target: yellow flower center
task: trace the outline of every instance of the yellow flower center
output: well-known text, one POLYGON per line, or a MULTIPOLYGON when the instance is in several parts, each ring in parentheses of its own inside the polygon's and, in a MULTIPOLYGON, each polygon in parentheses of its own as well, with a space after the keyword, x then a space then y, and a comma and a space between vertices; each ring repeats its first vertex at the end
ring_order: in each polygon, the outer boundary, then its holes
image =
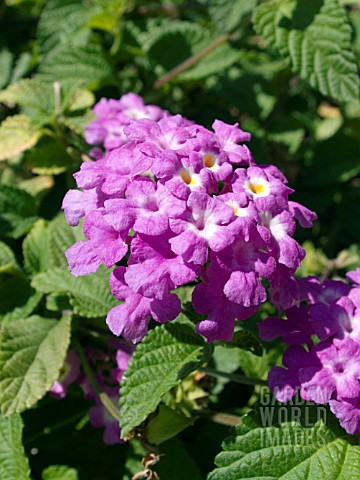
POLYGON ((238 208, 234 207, 233 208, 233 209, 235 216, 240 216, 240 213, 238 208))
POLYGON ((215 164, 215 155, 212 153, 205 153, 204 156, 204 164, 206 168, 212 168, 215 164))
POLYGON ((195 185, 196 183, 196 179, 193 178, 187 170, 183 169, 180 175, 185 184, 190 185, 195 185))
POLYGON ((182 180, 188 185, 190 185, 191 181, 191 176, 186 170, 182 170, 181 175, 182 180))
POLYGON ((265 189, 264 185, 260 184, 254 184, 250 183, 249 186, 250 190, 255 194, 260 194, 264 192, 265 190, 265 189))
POLYGON ((224 203, 227 203, 225 204, 232 208, 235 216, 244 216, 244 211, 246 210, 240 207, 239 207, 238 203, 234 201, 229 201, 224 203))

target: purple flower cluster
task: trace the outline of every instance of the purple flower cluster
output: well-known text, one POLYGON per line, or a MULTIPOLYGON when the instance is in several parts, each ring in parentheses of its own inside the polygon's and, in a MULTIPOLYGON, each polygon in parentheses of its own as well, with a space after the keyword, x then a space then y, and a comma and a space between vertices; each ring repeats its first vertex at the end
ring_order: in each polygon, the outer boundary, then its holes
POLYGON ((350 434, 360 434, 360 268, 347 274, 348 279, 353 283, 353 287, 342 281, 328 280, 322 283, 315 276, 299 279, 302 304, 286 311, 287 319, 271 317, 258 324, 261 339, 269 341, 281 336, 283 342, 289 346, 283 356, 283 367, 274 366, 271 370, 268 378, 270 387, 279 401, 285 402, 291 399, 298 390, 303 399, 322 404, 329 404, 332 411, 338 418, 343 428, 350 434))
MULTIPOLYGON (((110 344, 107 352, 88 348, 85 352, 102 392, 105 392, 110 400, 114 405, 117 410, 119 403, 119 384, 127 368, 133 352, 133 347, 125 343, 120 343, 116 341, 110 344)), ((89 409, 89 420, 92 426, 96 428, 104 428, 103 440, 106 445, 121 443, 119 421, 110 414, 100 399, 98 394, 93 388, 86 376, 82 375, 78 380, 86 399, 94 401, 95 405, 89 409)))
POLYGON ((84 216, 83 232, 87 240, 77 242, 66 253, 71 272, 76 276, 95 272, 102 262, 108 268, 122 261, 112 272, 110 282, 112 294, 123 303, 110 310, 106 322, 112 332, 134 342, 140 341, 146 333, 149 317, 161 323, 174 319, 180 314, 181 304, 173 289, 197 281, 193 294, 193 306, 198 313, 207 315, 207 319, 197 324, 197 331, 211 341, 232 339, 235 319, 243 320, 254 314, 268 296, 262 280, 267 279, 271 300, 281 311, 299 303, 299 289, 293 275, 306 253, 292 237, 295 230, 295 218, 304 227, 310 227, 316 215, 301 205, 287 199, 292 190, 286 185, 286 179, 274 165, 257 166, 245 142, 250 141, 250 134, 216 119, 211 131, 178 115, 171 115, 154 106, 145 106, 142 99, 134 94, 127 94, 119 100, 101 100, 94 109, 98 117, 87 127, 86 136, 89 143, 104 146, 106 154, 93 161, 83 163, 79 172, 74 175, 80 190, 70 190, 64 199, 63 206, 68 223, 76 226, 84 216))
POLYGON ((80 374, 80 361, 74 349, 70 349, 67 353, 64 364, 60 371, 59 377, 54 383, 49 393, 53 398, 58 399, 66 398, 68 387, 78 379, 80 374))
MULTIPOLYGON (((120 443, 120 429, 118 420, 111 416, 101 401, 98 394, 94 389, 85 374, 82 373, 80 367, 80 361, 74 349, 69 349, 65 362, 58 379, 54 384, 49 394, 56 399, 63 399, 67 394, 67 390, 70 384, 75 382, 78 383, 83 391, 85 399, 96 403, 89 410, 89 420, 92 426, 96 428, 104 428, 104 432, 103 439, 105 444, 111 444, 120 443)), ((133 352, 133 347, 128 344, 116 341, 111 341, 106 352, 88 348, 85 353, 88 361, 91 366, 98 384, 112 402, 117 410, 119 402, 119 384, 125 371, 126 371, 133 352)))
MULTIPOLYGON (((132 93, 128 93, 119 100, 109 99, 102 98, 94 107, 94 113, 98 118, 89 124, 86 129, 85 138, 88 144, 93 145, 103 145, 106 151, 110 151, 121 146, 127 142, 127 138, 124 132, 124 127, 130 123, 132 119, 139 119, 146 118, 157 121, 168 114, 157 106, 151 105, 145 105, 143 99, 137 95, 132 93)), ((102 154, 100 149, 94 149, 94 156, 97 157, 102 154)))

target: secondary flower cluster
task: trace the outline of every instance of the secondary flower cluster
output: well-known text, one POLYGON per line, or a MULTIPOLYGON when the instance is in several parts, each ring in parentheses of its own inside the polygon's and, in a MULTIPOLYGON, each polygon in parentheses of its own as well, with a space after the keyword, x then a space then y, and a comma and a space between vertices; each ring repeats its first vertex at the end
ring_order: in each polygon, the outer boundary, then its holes
MULTIPOLYGON (((96 428, 104 428, 103 440, 105 444, 114 444, 120 442, 120 429, 118 420, 111 416, 101 401, 98 394, 94 389, 86 376, 81 372, 80 361, 74 349, 69 349, 66 359, 58 380, 54 384, 49 393, 56 399, 61 399, 66 396, 69 385, 75 382, 80 386, 83 391, 86 400, 94 401, 95 405, 89 409, 89 420, 92 426, 96 428)), ((103 393, 104 391, 117 409, 119 402, 119 384, 131 358, 133 351, 133 347, 129 344, 118 342, 117 340, 109 343, 107 350, 105 351, 88 348, 85 353, 88 361, 94 373, 95 378, 103 393)))
POLYGON ((293 275, 306 253, 292 237, 296 218, 303 227, 310 227, 316 215, 299 204, 287 199, 292 190, 286 185, 286 179, 274 165, 257 166, 245 142, 250 141, 250 134, 216 119, 211 131, 178 115, 171 115, 154 106, 145 106, 141 98, 130 93, 117 100, 101 100, 93 109, 98 117, 87 127, 86 136, 89 143, 103 146, 107 153, 96 155, 97 160, 83 163, 79 172, 74 175, 80 190, 71 190, 64 199, 63 206, 68 223, 75 226, 85 216, 83 230, 87 240, 78 242, 65 253, 74 276, 94 273, 102 262, 108 268, 122 261, 112 272, 110 281, 112 294, 123 303, 109 311, 107 322, 112 332, 134 342, 140 341, 146 333, 149 317, 160 323, 175 319, 181 311, 181 302, 173 291, 176 287, 198 281, 193 293, 193 306, 198 313, 207 315, 207 319, 197 324, 197 331, 210 341, 232 339, 235 319, 249 318, 268 297, 262 279, 268 280, 271 300, 280 310, 298 304, 300 291, 293 275))
POLYGON ((315 277, 299 279, 303 305, 286 310, 287 319, 271 317, 258 324, 261 339, 269 341, 281 336, 283 342, 289 345, 283 356, 283 367, 273 367, 269 374, 269 385, 279 401, 285 402, 291 399, 298 390, 303 399, 322 404, 329 403, 332 412, 336 415, 344 429, 351 434, 360 433, 360 268, 346 276, 355 284, 351 287, 345 282, 329 280, 322 283, 315 277))

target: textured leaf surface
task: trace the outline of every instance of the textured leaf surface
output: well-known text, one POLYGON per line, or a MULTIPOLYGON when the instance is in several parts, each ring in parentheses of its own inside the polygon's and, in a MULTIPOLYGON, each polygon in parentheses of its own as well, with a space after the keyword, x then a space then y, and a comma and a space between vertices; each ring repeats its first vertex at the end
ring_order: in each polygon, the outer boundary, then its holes
POLYGON ((37 32, 41 53, 47 53, 60 44, 72 43, 85 45, 90 32, 86 27, 87 22, 92 13, 91 7, 80 0, 50 0, 45 3, 44 8, 41 14, 37 32))
POLYGON ((123 438, 133 429, 144 421, 156 408, 164 395, 175 386, 191 372, 203 364, 208 358, 212 351, 212 347, 199 336, 194 334, 192 329, 186 325, 176 324, 170 324, 157 327, 151 331, 138 346, 126 372, 126 376, 121 385, 120 414, 121 433, 123 438))
POLYGON ((0 341, 0 399, 1 409, 4 414, 19 413, 31 407, 48 392, 57 378, 64 361, 70 339, 70 328, 71 318, 65 315, 60 321, 34 316, 24 320, 20 320, 4 326, 1 332, 0 341))
POLYGON ((46 60, 40 64, 39 71, 39 76, 41 80, 48 82, 53 82, 57 81, 62 85, 93 86, 112 73, 112 68, 105 55, 104 51, 98 45, 87 45, 89 46, 75 48, 61 47, 54 49, 46 56, 46 60))
POLYGON ((14 103, 19 105, 23 108, 22 112, 29 116, 34 121, 35 119, 38 124, 44 124, 56 116, 55 103, 53 86, 35 79, 22 79, 15 83, 10 85, 7 89, 0 92, 0 101, 14 103))
POLYGON ((233 0, 230 2, 227 0, 213 0, 209 5, 209 13, 221 33, 229 32, 239 25, 243 17, 251 13, 256 6, 257 2, 256 0, 248 0, 245 2, 242 0, 233 0))
POLYGON ((33 55, 29 52, 28 51, 24 51, 16 58, 14 66, 12 71, 11 78, 11 83, 13 83, 17 81, 21 78, 23 77, 31 70, 32 66, 33 55))
POLYGON ((50 222, 46 222, 42 219, 38 220, 35 224, 32 229, 23 242, 23 251, 25 267, 28 272, 34 274, 50 269, 52 267, 65 267, 68 271, 68 264, 65 255, 65 251, 77 241, 84 238, 80 226, 76 227, 70 227, 67 223, 64 214, 61 213, 50 222))
POLYGON ((71 227, 66 223, 65 215, 61 213, 53 220, 49 223, 50 247, 50 256, 52 265, 56 267, 69 267, 65 256, 65 251, 77 241, 85 239, 80 226, 75 227, 71 227))
POLYGON ((36 214, 37 208, 37 203, 35 199, 28 193, 22 189, 14 186, 4 185, 0 185, 0 213, 7 213, 12 212, 24 217, 30 216, 36 214))
POLYGON ((241 57, 241 53, 237 50, 231 47, 229 43, 224 43, 208 54, 195 65, 181 74, 177 78, 178 81, 194 81, 209 77, 209 76, 221 73, 228 68, 240 61, 241 57))
POLYGON ((38 216, 33 216, 24 218, 15 213, 10 212, 0 216, 0 232, 5 235, 17 239, 27 234, 30 230, 34 223, 38 220, 38 216))
POLYGON ((6 118, 0 125, 0 160, 5 160, 16 156, 36 144, 42 133, 38 128, 31 125, 29 117, 22 115, 15 115, 6 118))
POLYGON ((70 96, 68 101, 64 101, 64 109, 70 112, 74 112, 85 109, 92 106, 95 102, 95 98, 94 94, 90 91, 85 89, 78 89, 70 96))
POLYGON ((1 480, 30 480, 30 471, 28 461, 25 455, 22 443, 22 437, 23 423, 21 417, 16 414, 6 417, 0 414, 0 476, 1 480))
POLYGON ((25 239, 22 246, 23 250, 25 268, 26 268, 28 272, 35 274, 49 268, 50 260, 50 251, 48 227, 45 221, 41 219, 35 224, 30 232, 25 239))
POLYGON ((68 128, 72 130, 79 135, 84 136, 86 126, 93 120, 95 119, 95 116, 92 110, 88 110, 84 115, 79 115, 69 116, 64 118, 64 123, 68 128))
POLYGON ((360 477, 360 446, 348 442, 351 440, 339 426, 334 416, 323 406, 306 405, 302 407, 287 405, 264 405, 258 407, 258 411, 245 416, 242 424, 235 427, 233 436, 225 440, 223 447, 224 451, 216 457, 215 462, 218 467, 208 476, 208 480, 238 480, 242 479, 271 480, 293 480, 297 479, 310 480, 343 480, 360 477))
POLYGON ((42 480, 78 480, 78 475, 76 470, 72 468, 66 466, 58 465, 54 465, 45 469, 42 473, 42 480))
POLYGON ((16 238, 20 237, 29 230, 31 226, 36 220, 36 216, 38 205, 38 203, 36 199, 23 189, 7 185, 0 185, 0 234, 12 236, 16 238))
POLYGON ((69 297, 65 294, 51 293, 53 294, 48 294, 46 298, 46 307, 48 310, 55 311, 71 310, 72 308, 71 303, 70 305, 69 297))
POLYGON ((323 94, 328 95, 341 102, 350 101, 359 98, 359 80, 355 57, 351 49, 351 28, 344 10, 338 0, 317 0, 310 2, 301 1, 297 3, 292 0, 270 0, 258 6, 254 12, 254 23, 256 31, 272 46, 288 59, 294 72, 323 94))
MULTIPOLYGON (((147 36, 143 36, 143 44, 148 53, 150 61, 155 65, 156 70, 160 75, 175 67, 180 63, 184 61, 204 48, 216 38, 198 25, 186 22, 174 22, 151 28, 147 36)), ((224 43, 198 61, 195 65, 176 77, 176 81, 195 81, 220 72, 234 63, 241 57, 239 51, 232 48, 229 43, 224 43)))
POLYGON ((58 267, 38 274, 33 279, 32 286, 43 293, 51 293, 55 292, 68 294, 70 298, 70 303, 74 306, 74 311, 80 315, 91 318, 105 316, 111 308, 112 308, 120 303, 115 299, 111 293, 109 285, 109 279, 110 271, 102 267, 94 274, 82 277, 73 277, 66 267, 58 267))
POLYGON ((46 141, 41 141, 37 146, 30 154, 28 160, 33 172, 42 175, 57 175, 67 170, 73 163, 71 158, 66 151, 65 147, 56 141, 46 139, 46 141))

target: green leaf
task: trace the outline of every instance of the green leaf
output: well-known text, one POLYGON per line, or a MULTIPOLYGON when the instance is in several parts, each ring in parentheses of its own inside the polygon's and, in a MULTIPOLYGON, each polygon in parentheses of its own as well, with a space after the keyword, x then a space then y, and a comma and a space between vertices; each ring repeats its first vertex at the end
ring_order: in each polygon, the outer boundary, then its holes
POLYGON ((246 376, 261 379, 266 378, 268 372, 270 367, 275 364, 279 356, 281 359, 281 352, 275 349, 268 351, 264 352, 261 357, 255 355, 249 351, 241 349, 237 350, 238 356, 238 360, 242 369, 246 376))
POLYGON ((31 407, 50 390, 54 382, 58 378, 60 370, 64 362, 70 339, 71 316, 64 316, 60 321, 33 316, 25 320, 21 320, 5 325, 1 331, 0 340, 0 399, 1 409, 4 414, 19 413, 31 407))
POLYGON ((116 33, 116 29, 121 21, 121 18, 127 10, 131 10, 133 6, 131 2, 122 0, 97 0, 96 3, 99 8, 99 10, 95 15, 91 17, 88 24, 90 28, 103 30, 116 33))
POLYGON ((73 131, 79 135, 83 137, 84 135, 86 126, 93 120, 96 118, 96 117, 92 110, 88 110, 85 114, 81 115, 68 116, 64 117, 63 122, 69 129, 73 131))
POLYGON ((13 55, 9 50, 5 48, 6 49, 3 48, 0 52, 0 89, 4 87, 8 82, 10 78, 11 70, 14 56, 13 55))
POLYGON ((46 54, 61 44, 72 44, 85 46, 88 42, 90 31, 85 27, 88 21, 93 12, 92 6, 81 0, 50 0, 45 3, 38 25, 37 37, 40 47, 41 54, 46 54))
POLYGON ((18 238, 26 233, 37 219, 36 215, 38 206, 37 200, 23 189, 7 185, 0 185, 0 234, 11 236, 15 238, 18 238))
POLYGON ((194 287, 189 285, 184 285, 186 286, 181 286, 175 289, 174 292, 178 297, 181 301, 182 304, 186 303, 190 303, 192 298, 192 295, 194 287))
MULTIPOLYGON (((229 373, 233 373, 240 368, 240 364, 239 357, 237 349, 227 348, 224 346, 216 345, 214 351, 211 364, 216 370, 229 373)), ((230 382, 230 380, 226 378, 222 377, 217 377, 215 385, 212 387, 211 392, 212 395, 218 395, 223 389, 226 384, 230 382)))
POLYGON ((44 220, 41 219, 36 222, 30 232, 26 237, 23 243, 24 266, 29 273, 35 274, 41 271, 47 270, 49 268, 50 260, 50 249, 49 236, 47 224, 44 220))
POLYGON ((38 220, 38 216, 23 218, 15 213, 10 212, 0 216, 0 233, 15 239, 17 239, 27 234, 30 230, 33 224, 38 220))
POLYGON ((15 255, 9 246, 3 242, 0 242, 0 274, 3 273, 11 273, 20 269, 17 261, 15 255))
POLYGON ((53 86, 33 78, 31 79, 22 79, 15 83, 10 85, 7 89, 0 92, 0 102, 14 103, 23 107, 22 112, 30 118, 32 122, 41 125, 45 124, 52 120, 56 116, 55 105, 55 96, 53 86))
POLYGON ((22 437, 23 423, 20 415, 15 414, 7 417, 0 414, 0 478, 3 480, 30 480, 30 470, 28 460, 25 454, 22 442, 22 437))
POLYGON ((36 292, 31 286, 27 278, 19 276, 13 276, 3 281, 0 285, 0 318, 1 322, 6 323, 25 318, 32 314, 40 302, 43 295, 41 292, 36 292))
MULTIPOLYGON (((289 129, 284 131, 278 132, 268 132, 268 139, 271 141, 284 144, 288 150, 291 154, 295 154, 298 150, 300 146, 305 134, 305 130, 300 128, 301 129, 289 129)), ((288 118, 288 123, 291 123, 288 118)))
POLYGON ((172 438, 194 423, 194 419, 186 417, 177 413, 170 408, 164 405, 160 405, 159 410, 156 416, 150 420, 146 427, 145 434, 148 441, 154 445, 158 445, 172 438))
POLYGON ((58 465, 54 465, 45 469, 42 473, 42 480, 78 480, 78 475, 76 470, 72 468, 66 466, 58 465))
POLYGON ((241 330, 234 333, 233 339, 229 342, 220 342, 220 344, 226 348, 238 348, 242 349, 247 350, 257 356, 262 356, 263 352, 262 344, 259 340, 254 334, 249 331, 245 330, 241 330))
POLYGON ((30 194, 19 188, 14 186, 4 185, 0 185, 0 214, 11 211, 17 215, 25 217, 30 216, 36 214, 37 208, 37 202, 30 194))
POLYGON ((111 293, 109 285, 109 279, 110 271, 101 266, 95 274, 82 277, 73 277, 66 267, 59 267, 37 274, 32 281, 32 286, 43 293, 67 293, 74 308, 75 313, 85 317, 93 318, 105 316, 111 308, 119 304, 111 293))
POLYGON ((330 138, 335 134, 336 134, 343 124, 343 119, 341 115, 337 117, 331 118, 326 118, 320 121, 316 126, 315 138, 320 141, 326 140, 330 138))
POLYGON ((182 480, 186 479, 193 480, 201 480, 204 478, 200 471, 200 467, 186 447, 188 446, 188 442, 182 442, 178 436, 161 445, 160 449, 161 453, 160 460, 153 468, 159 475, 160 479, 182 480))
POLYGON ((242 0, 233 0, 230 2, 227 0, 214 0, 209 3, 209 13, 215 24, 217 25, 219 32, 224 33, 232 31, 234 28, 238 27, 242 19, 246 16, 252 13, 257 4, 257 0, 248 0, 245 2, 242 0))
POLYGON ((360 17, 359 13, 358 8, 354 9, 351 9, 348 14, 351 25, 353 29, 353 40, 352 47, 358 59, 360 58, 360 17))
POLYGON ((302 180, 307 188, 327 186, 341 182, 346 182, 360 173, 360 164, 358 154, 360 146, 358 134, 355 130, 348 128, 340 131, 329 139, 316 145, 313 151, 313 160, 311 165, 307 166, 302 169, 302 180))
POLYGON ((42 134, 42 131, 30 124, 30 119, 25 115, 14 115, 6 118, 0 125, 0 161, 14 157, 26 150, 35 145, 42 134))
POLYGON ((176 324, 168 324, 157 327, 149 332, 137 348, 127 370, 126 375, 121 384, 120 413, 120 421, 122 438, 126 437, 132 430, 143 422, 156 408, 164 395, 190 373, 205 363, 211 354, 213 349, 211 345, 205 343, 201 337, 193 333, 192 329, 186 325, 176 324))
POLYGON ((306 255, 304 259, 301 264, 301 267, 297 271, 297 275, 303 277, 315 275, 321 275, 325 270, 330 260, 324 253, 321 249, 315 248, 314 244, 310 241, 307 241, 302 244, 302 246, 306 251, 306 255))
POLYGON ((235 427, 233 436, 225 440, 223 447, 224 451, 216 457, 215 462, 218 467, 208 476, 208 480, 238 480, 242 479, 285 480, 301 479, 306 480, 320 479, 333 480, 346 480, 360 477, 359 447, 339 428, 337 420, 324 406, 305 405, 301 407, 292 405, 273 405, 259 406, 257 411, 243 417, 243 423, 235 427))
POLYGON ((19 55, 16 59, 14 67, 12 71, 11 78, 11 82, 9 83, 14 83, 18 81, 18 80, 26 75, 31 69, 33 59, 33 55, 29 52, 25 51, 19 55))
POLYGON ((209 53, 193 66, 176 77, 176 81, 180 82, 189 81, 197 81, 219 73, 223 73, 226 69, 239 62, 241 58, 241 53, 237 50, 231 47, 229 43, 226 42, 216 47, 212 52, 209 53))
POLYGON ((112 74, 112 68, 104 52, 99 45, 94 45, 90 44, 84 47, 70 48, 61 46, 53 50, 47 55, 45 60, 40 63, 38 76, 42 80, 48 82, 53 82, 57 81, 66 87, 70 85, 74 85, 78 87, 87 87, 92 88, 97 87, 101 81, 112 74))
POLYGON ((355 100, 359 97, 359 79, 355 57, 351 49, 351 28, 343 7, 339 4, 339 0, 315 0, 311 2, 288 0, 270 0, 256 7, 253 18, 255 29, 268 43, 272 47, 278 50, 289 62, 294 72, 323 94, 332 97, 340 102, 355 100))
POLYGON ((89 107, 93 105, 95 101, 95 96, 91 91, 84 89, 77 89, 69 99, 67 103, 64 102, 64 108, 70 112, 74 112, 80 110, 84 110, 89 107))
POLYGON ((205 315, 203 315, 196 312, 193 305, 191 301, 191 297, 190 296, 190 300, 185 302, 182 298, 182 309, 181 314, 177 318, 181 321, 188 321, 194 324, 206 319, 208 317, 205 315))
POLYGON ((52 293, 53 294, 48 294, 46 298, 46 308, 49 310, 54 311, 58 311, 71 310, 72 307, 69 301, 69 300, 68 296, 64 294, 52 293))
POLYGON ((54 181, 53 177, 49 176, 41 175, 43 176, 34 176, 23 180, 18 183, 18 186, 23 190, 30 194, 34 198, 38 199, 42 199, 45 194, 54 186, 54 181))
POLYGON ((116 27, 118 23, 118 18, 112 14, 108 12, 101 12, 91 17, 91 18, 88 23, 88 27, 95 29, 100 29, 105 31, 112 32, 116 27))
POLYGON ((71 246, 79 240, 85 240, 80 226, 74 227, 69 226, 66 221, 65 216, 62 212, 53 220, 49 223, 50 247, 50 254, 51 262, 54 267, 66 267, 68 270, 68 264, 65 255, 65 251, 71 246))
MULTIPOLYGON (((147 51, 149 59, 158 76, 162 75, 201 50, 209 45, 216 38, 210 32, 193 23, 187 22, 173 21, 173 22, 150 28, 148 34, 142 37, 142 42, 145 50, 147 51)), ((214 50, 210 52, 190 68, 176 77, 176 81, 195 81, 217 73, 219 73, 240 59, 240 55, 239 51, 232 48, 229 43, 223 43, 214 50)))
POLYGON ((72 159, 68 154, 64 146, 57 141, 46 137, 39 142, 35 149, 33 149, 28 157, 28 163, 33 172, 40 175, 57 175, 64 172, 70 168, 74 163, 72 159))

